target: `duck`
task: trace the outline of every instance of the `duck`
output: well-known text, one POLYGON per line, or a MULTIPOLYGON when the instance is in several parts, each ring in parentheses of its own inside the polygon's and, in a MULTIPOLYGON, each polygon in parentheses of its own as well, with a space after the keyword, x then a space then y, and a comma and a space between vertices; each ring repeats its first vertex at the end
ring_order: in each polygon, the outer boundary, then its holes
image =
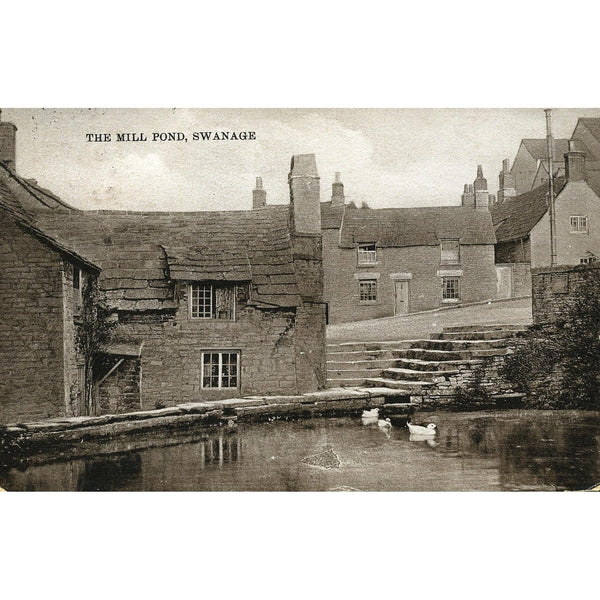
POLYGON ((437 431, 436 425, 434 423, 430 423, 426 426, 414 425, 410 421, 406 423, 408 428, 411 434, 432 436, 432 435, 436 435, 437 431))
POLYGON ((378 409, 377 407, 370 410, 363 410, 362 414, 362 418, 378 418, 379 414, 379 407, 378 409))
POLYGON ((386 420, 380 419, 377 422, 378 426, 383 429, 389 429, 393 427, 389 418, 384 419, 386 420))

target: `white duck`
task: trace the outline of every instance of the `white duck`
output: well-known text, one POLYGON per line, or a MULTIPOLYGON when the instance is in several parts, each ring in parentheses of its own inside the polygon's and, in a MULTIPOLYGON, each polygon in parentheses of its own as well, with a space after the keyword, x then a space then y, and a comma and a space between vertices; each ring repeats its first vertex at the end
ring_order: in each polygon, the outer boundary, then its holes
POLYGON ((363 410, 362 414, 362 418, 378 418, 379 414, 379 407, 378 409, 377 407, 370 410, 363 410))
POLYGON ((386 420, 380 419, 377 422, 378 426, 383 429, 390 429, 393 427, 389 418, 384 419, 386 420))
POLYGON ((437 432, 435 423, 430 423, 426 426, 414 425, 410 422, 406 422, 410 433, 414 435, 427 436, 435 436, 437 432))

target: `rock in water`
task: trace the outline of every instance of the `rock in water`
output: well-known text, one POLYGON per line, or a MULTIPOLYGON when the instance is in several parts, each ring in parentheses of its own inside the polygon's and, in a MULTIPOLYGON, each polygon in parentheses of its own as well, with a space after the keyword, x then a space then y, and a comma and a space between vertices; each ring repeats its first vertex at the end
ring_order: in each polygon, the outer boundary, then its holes
POLYGON ((339 468, 341 463, 336 453, 331 449, 315 455, 303 458, 302 462, 309 465, 326 469, 339 468))

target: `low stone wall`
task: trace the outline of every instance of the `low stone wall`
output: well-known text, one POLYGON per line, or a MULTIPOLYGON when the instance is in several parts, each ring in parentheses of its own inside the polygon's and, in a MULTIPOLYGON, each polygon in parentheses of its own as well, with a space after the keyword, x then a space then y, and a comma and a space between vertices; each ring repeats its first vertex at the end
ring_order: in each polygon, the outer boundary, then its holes
MULTIPOLYGON (((340 388, 292 396, 259 396, 183 404, 163 409, 89 417, 76 417, 0 426, 0 464, 9 464, 14 457, 33 456, 43 452, 46 460, 58 457, 69 457, 106 452, 100 444, 107 444, 107 450, 118 436, 144 436, 143 447, 153 447, 153 438, 172 432, 174 441, 191 430, 214 426, 234 427, 236 423, 269 420, 284 417, 311 417, 356 414, 360 415, 363 410, 384 406, 386 390, 374 389, 351 389, 340 388)), ((398 405, 390 405, 389 410, 398 410, 398 405)))

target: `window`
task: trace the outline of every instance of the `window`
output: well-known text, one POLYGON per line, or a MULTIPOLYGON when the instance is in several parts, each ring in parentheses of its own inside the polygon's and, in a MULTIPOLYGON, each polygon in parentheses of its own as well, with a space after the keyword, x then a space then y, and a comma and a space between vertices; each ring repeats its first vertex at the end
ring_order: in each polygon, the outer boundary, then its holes
POLYGON ((452 265, 459 264, 460 260, 460 247, 459 240, 455 239, 448 239, 444 240, 441 240, 441 265, 452 265))
POLYGON ((442 277, 442 300, 460 300, 460 279, 457 277, 442 277))
POLYGON ((73 266, 73 316, 77 317, 80 315, 82 307, 82 274, 80 268, 76 266, 73 266))
POLYGON ((570 217, 570 233, 588 233, 588 216, 575 215, 570 217))
POLYGON ((190 284, 190 304, 191 318, 196 319, 214 319, 235 320, 235 303, 236 285, 221 285, 200 283, 190 284))
POLYGON ((580 264, 591 264, 596 262, 597 260, 598 259, 594 256, 585 256, 587 257, 580 258, 580 264))
POLYGON ((238 387, 239 373, 239 352, 226 352, 202 352, 202 388, 206 388, 229 389, 238 387))
POLYGON ((359 301, 362 303, 371 303, 377 301, 377 280, 373 279, 374 280, 363 280, 359 281, 359 301))
POLYGON ((369 264, 375 264, 377 261, 377 257, 376 244, 368 243, 370 244, 358 244, 358 264, 362 265, 369 264))

